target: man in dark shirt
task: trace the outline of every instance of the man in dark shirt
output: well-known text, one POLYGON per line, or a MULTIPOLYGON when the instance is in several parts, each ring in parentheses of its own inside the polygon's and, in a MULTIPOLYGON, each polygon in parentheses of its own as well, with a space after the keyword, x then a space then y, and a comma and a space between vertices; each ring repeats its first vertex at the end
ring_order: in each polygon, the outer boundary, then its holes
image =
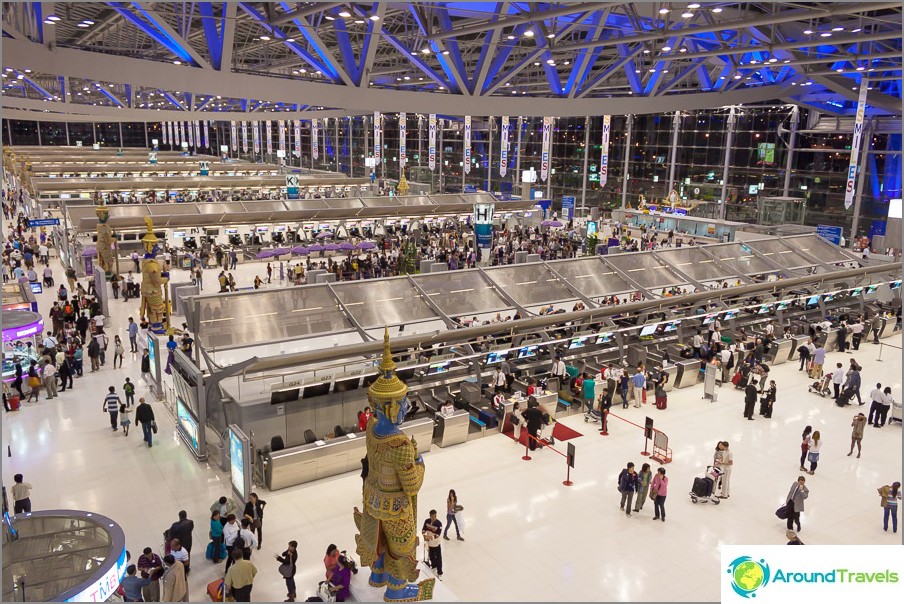
POLYGON ((194 522, 187 518, 187 512, 183 510, 179 512, 179 520, 171 525, 168 531, 168 541, 174 539, 178 539, 182 545, 190 554, 192 547, 192 532, 194 528, 194 522))
POLYGON ((612 403, 612 395, 610 392, 608 387, 604 387, 600 400, 600 408, 599 408, 601 415, 602 432, 607 432, 607 422, 608 416, 612 403))
POLYGON ((757 381, 753 378, 751 378, 748 384, 745 388, 745 398, 744 417, 749 420, 753 420, 753 415, 758 393, 756 386, 757 381))
POLYGON ((522 414, 527 425, 529 437, 529 448, 531 451, 536 450, 537 444, 537 440, 539 437, 539 431, 543 422, 543 413, 538 404, 533 404, 533 407, 529 401, 528 408, 522 414))
POLYGON ((429 517, 424 523, 422 530, 422 534, 428 546, 429 558, 429 565, 436 573, 440 578, 443 574, 442 563, 441 540, 440 537, 442 533, 442 522, 437 519, 437 510, 430 510, 429 517))

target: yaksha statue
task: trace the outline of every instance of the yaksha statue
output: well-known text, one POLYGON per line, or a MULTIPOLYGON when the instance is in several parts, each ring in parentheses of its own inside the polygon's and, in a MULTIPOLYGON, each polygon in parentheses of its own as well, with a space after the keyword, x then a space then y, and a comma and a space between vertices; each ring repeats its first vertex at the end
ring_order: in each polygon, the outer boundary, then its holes
POLYGON ((96 214, 98 218, 96 247, 98 263, 104 272, 106 277, 110 277, 114 270, 114 261, 112 249, 113 243, 113 235, 112 230, 107 223, 109 216, 109 207, 102 203, 102 204, 96 207, 96 214))
POLYGON ((356 536, 357 552, 363 566, 371 567, 370 586, 385 587, 384 602, 432 600, 435 577, 416 584, 419 574, 417 567, 416 550, 419 541, 416 524, 417 508, 417 495, 423 482, 425 469, 422 456, 418 452, 415 440, 404 435, 398 426, 403 422, 409 407, 407 387, 395 374, 387 330, 384 337, 384 350, 379 376, 368 389, 368 399, 375 412, 366 428, 367 472, 363 489, 363 511, 354 510, 354 521, 359 532, 356 536))
POLYGON ((151 331, 157 334, 162 334, 166 331, 164 325, 167 311, 162 292, 162 288, 167 284, 169 276, 168 272, 162 270, 161 266, 156 260, 159 240, 153 232, 153 224, 150 217, 145 218, 147 231, 142 240, 145 252, 141 267, 142 280, 141 287, 141 295, 140 316, 149 322, 151 331))

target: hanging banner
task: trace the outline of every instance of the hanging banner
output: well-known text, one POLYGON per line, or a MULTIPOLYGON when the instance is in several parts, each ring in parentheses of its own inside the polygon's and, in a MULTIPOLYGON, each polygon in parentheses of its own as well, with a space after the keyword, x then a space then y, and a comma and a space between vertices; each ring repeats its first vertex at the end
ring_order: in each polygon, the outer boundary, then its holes
POLYGON ((301 157, 301 120, 294 120, 294 138, 295 154, 299 157, 301 157))
POLYGON ((210 120, 203 120, 203 146, 206 148, 210 148, 209 130, 210 120))
POLYGON ((315 160, 319 158, 319 119, 312 119, 311 127, 312 137, 312 156, 315 160))
POLYGON ((399 114, 399 160, 400 168, 404 168, 407 162, 407 147, 406 143, 407 131, 407 114, 403 112, 399 114))
POLYGON ((471 116, 465 116, 464 148, 464 155, 463 168, 465 174, 469 174, 471 169, 471 129, 472 127, 471 116))
POLYGON ((272 120, 265 120, 265 127, 266 145, 267 155, 272 154, 273 150, 272 145, 272 120))
POLYGON ((167 145, 168 143, 168 130, 167 125, 169 125, 165 122, 161 124, 161 134, 162 144, 167 145))
POLYGON ((241 124, 242 151, 244 153, 248 153, 248 125, 246 121, 242 121, 241 124))
POLYGON ((602 135, 601 158, 599 181, 601 187, 605 185, 607 181, 608 169, 608 156, 611 125, 611 115, 603 115, 603 130, 602 135))
POLYGON ((867 81, 864 77, 861 81, 851 149, 850 162, 848 170, 848 176, 845 191, 845 197, 844 201, 845 209, 850 209, 854 201, 855 185, 858 168, 859 155, 861 144, 868 86, 867 81))
POLYGON ((278 135, 279 137, 278 150, 285 153, 286 149, 286 133, 285 120, 278 120, 278 135))
POLYGON ((169 138, 171 146, 177 146, 177 143, 175 139, 176 131, 175 127, 173 122, 167 122, 167 128, 169 132, 169 138))
POLYGON ((509 137, 509 131, 510 125, 508 116, 502 116, 501 121, 501 139, 500 162, 499 174, 503 177, 507 175, 509 137))
POLYGON ((231 148, 233 152, 237 152, 238 148, 237 137, 237 126, 236 121, 232 120, 231 123, 231 148))
POLYGON ((201 132, 201 128, 200 121, 196 120, 194 124, 195 137, 196 145, 198 148, 202 147, 201 132))
POLYGON ((543 124, 542 145, 541 160, 541 165, 540 176, 541 180, 546 181, 549 175, 550 161, 550 146, 552 117, 543 117, 543 124))
POLYGON ((194 131, 192 122, 187 122, 187 131, 188 137, 189 147, 195 147, 195 142, 194 131))
POLYGON ((180 120, 179 123, 179 136, 178 138, 180 146, 183 142, 187 142, 185 130, 185 123, 180 120))
POLYGON ((253 152, 256 154, 260 152, 260 140, 259 121, 251 121, 252 132, 252 136, 253 152))
POLYGON ((375 167, 381 164, 382 149, 381 136, 381 115, 379 111, 374 111, 374 118, 373 128, 374 132, 374 149, 373 154, 375 162, 375 167))
POLYGON ((431 171, 435 170, 436 164, 436 139, 437 123, 436 114, 429 114, 429 139, 428 162, 429 168, 431 171))

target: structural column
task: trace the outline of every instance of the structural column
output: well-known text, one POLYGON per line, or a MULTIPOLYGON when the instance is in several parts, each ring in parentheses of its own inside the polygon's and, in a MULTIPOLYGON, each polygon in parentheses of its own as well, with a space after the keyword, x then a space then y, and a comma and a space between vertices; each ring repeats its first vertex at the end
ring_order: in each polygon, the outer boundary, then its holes
POLYGON ((437 120, 438 139, 437 152, 437 162, 439 169, 439 177, 438 181, 440 194, 444 192, 443 173, 443 119, 439 118, 437 120))
MULTIPOLYGON (((552 186, 551 183, 553 175, 553 162, 555 143, 554 138, 556 118, 552 117, 550 136, 549 165, 546 184, 547 185, 546 192, 546 199, 552 200, 551 190, 552 186)), ((541 160, 542 162, 542 155, 541 160)))
POLYGON ((786 161, 783 194, 784 197, 788 197, 790 192, 791 176, 797 133, 799 118, 799 107, 794 105, 792 109, 791 120, 791 128, 786 161))
POLYGON ((582 215, 586 215, 586 195, 588 174, 589 158, 589 144, 590 122, 589 116, 585 116, 584 131, 585 129, 584 146, 583 171, 582 179, 581 200, 581 207, 582 215))
POLYGON ((681 114, 677 110, 673 117, 673 132, 672 143, 670 151, 670 165, 668 183, 666 194, 667 197, 673 189, 674 190, 678 140, 681 114))
POLYGON ((487 192, 492 193, 492 165, 493 133, 495 118, 491 116, 488 119, 488 157, 487 180, 487 192))
POLYGON ((851 235, 849 241, 849 245, 853 245, 855 240, 858 236, 858 231, 860 220, 862 197, 868 163, 866 159, 872 143, 872 134, 874 118, 870 118, 866 125, 864 130, 861 151, 859 155, 857 183, 854 202, 851 235))
POLYGON ((627 126, 626 139, 623 162, 622 190, 621 205, 622 210, 626 208, 628 183, 629 177, 629 164, 631 153, 633 118, 633 114, 626 115, 627 126))
POLYGON ((729 170, 731 159, 734 134, 734 130, 736 119, 736 108, 731 105, 728 120, 728 131, 726 139, 722 180, 721 198, 719 212, 719 220, 725 220, 727 205, 727 194, 729 170))
POLYGON ((523 118, 519 115, 517 122, 517 134, 515 151, 516 157, 515 178, 513 179, 513 183, 521 183, 521 155, 522 157, 521 148, 522 138, 523 118))
POLYGON ((418 167, 420 168, 422 164, 423 146, 422 125, 423 127, 423 115, 417 113, 418 127, 418 167))

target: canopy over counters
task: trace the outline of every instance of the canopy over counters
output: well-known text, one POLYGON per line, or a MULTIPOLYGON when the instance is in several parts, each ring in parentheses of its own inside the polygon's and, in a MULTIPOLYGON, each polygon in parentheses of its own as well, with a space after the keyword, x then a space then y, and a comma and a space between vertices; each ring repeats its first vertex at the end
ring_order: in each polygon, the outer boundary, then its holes
POLYGON ((654 227, 659 231, 664 233, 673 230, 679 235, 684 233, 698 237, 708 237, 720 241, 735 241, 735 231, 748 227, 749 223, 703 218, 675 213, 677 211, 685 211, 681 208, 673 209, 667 207, 665 211, 653 211, 622 209, 613 209, 612 218, 628 225, 654 227))

